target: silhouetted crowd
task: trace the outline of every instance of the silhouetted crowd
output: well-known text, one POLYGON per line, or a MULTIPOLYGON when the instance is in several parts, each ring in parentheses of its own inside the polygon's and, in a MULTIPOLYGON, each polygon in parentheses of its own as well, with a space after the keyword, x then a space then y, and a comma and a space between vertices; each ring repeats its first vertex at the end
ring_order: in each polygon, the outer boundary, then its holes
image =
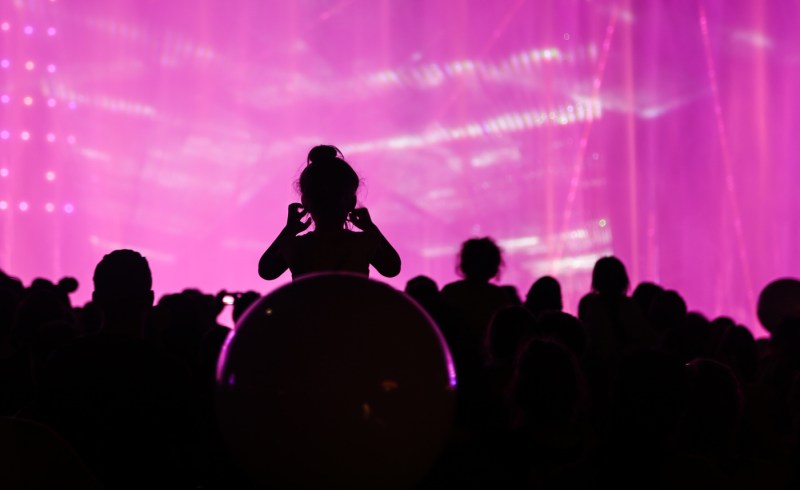
MULTIPOLYGON (((800 282, 779 280, 762 291, 758 315, 772 337, 756 341, 748 329, 725 316, 711 320, 690 310, 679 294, 650 283, 638 284, 629 297, 630 283, 623 263, 611 256, 599 259, 576 316, 563 312, 560 284, 552 277, 539 278, 522 299, 514 288, 493 284, 502 264, 501 252, 490 238, 466 240, 458 258, 463 279, 440 288, 430 277, 418 276, 408 282, 405 290, 436 322, 451 350, 458 378, 455 425, 442 456, 418 489, 650 488, 800 488, 800 307, 800 282)), ((72 305, 69 295, 79 287, 75 279, 35 280, 28 286, 0 271, 0 488, 258 488, 228 456, 214 421, 214 368, 229 330, 216 322, 227 298, 233 298, 235 321, 260 297, 256 292, 210 295, 191 289, 154 300, 151 274, 146 258, 131 250, 117 250, 105 256, 95 269, 92 300, 83 306, 72 305)))

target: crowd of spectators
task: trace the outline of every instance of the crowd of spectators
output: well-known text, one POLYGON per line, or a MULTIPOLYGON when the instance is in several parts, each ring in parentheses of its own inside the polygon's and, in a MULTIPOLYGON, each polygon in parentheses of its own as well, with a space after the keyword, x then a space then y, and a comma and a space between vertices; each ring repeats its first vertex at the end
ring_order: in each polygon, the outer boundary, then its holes
MULTIPOLYGON (((689 309, 680 294, 651 283, 638 284, 632 292, 624 265, 614 256, 599 259, 576 316, 564 312, 559 282, 553 277, 540 277, 522 299, 513 288, 492 283, 502 264, 501 252, 490 238, 465 241, 458 260, 463 279, 440 288, 430 277, 418 276, 408 282, 405 291, 436 321, 455 360, 458 379, 455 425, 442 456, 418 488, 799 488, 800 444, 800 282, 789 279, 773 282, 761 294, 758 315, 771 337, 756 341, 748 329, 727 317, 710 319, 689 309)), ((95 268, 92 301, 79 307, 69 299, 78 286, 74 279, 36 280, 28 285, 0 271, 0 486, 7 488, 252 488, 255 484, 239 471, 221 443, 214 416, 214 369, 228 330, 217 322, 226 293, 211 295, 190 289, 155 300, 147 259, 132 250, 117 250, 105 256, 95 268)), ((234 319, 260 296, 252 292, 236 296, 234 319)))

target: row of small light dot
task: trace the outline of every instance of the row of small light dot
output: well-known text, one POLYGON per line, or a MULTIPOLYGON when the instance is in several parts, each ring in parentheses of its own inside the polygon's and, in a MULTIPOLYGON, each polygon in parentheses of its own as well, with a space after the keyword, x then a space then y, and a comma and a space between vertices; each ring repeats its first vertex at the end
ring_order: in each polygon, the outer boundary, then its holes
MULTIPOLYGON (((45 173, 45 178, 46 180, 51 182, 55 180, 56 179, 56 175, 54 171, 50 170, 45 173)), ((0 178, 5 178, 9 176, 10 174, 9 170, 6 168, 0 168, 0 178)))
MULTIPOLYGON (((7 21, 3 21, 5 22, 0 23, 0 31, 7 32, 11 31, 11 24, 7 21)), ((23 29, 24 34, 29 35, 33 35, 34 31, 34 27, 30 25, 26 25, 23 29)), ((56 35, 56 29, 53 27, 49 27, 46 32, 51 37, 56 35)))
MULTIPOLYGON (((27 142, 31 140, 32 134, 28 131, 22 131, 20 134, 20 139, 27 142)), ((0 140, 7 140, 11 138, 11 132, 7 130, 0 130, 0 140)), ((47 143, 54 143, 56 140, 56 135, 53 133, 47 133, 46 138, 47 143)), ((75 144, 76 140, 75 135, 69 135, 66 139, 67 143, 71 145, 75 144)))
MULTIPOLYGON (((11 61, 7 58, 3 58, 0 62, 0 68, 11 68, 11 61)), ((25 69, 29 71, 33 71, 37 64, 30 60, 25 62, 25 69)), ((50 63, 47 67, 48 73, 56 73, 56 65, 50 63)))
MULTIPOLYGON (((0 61, 0 68, 7 69, 11 67, 11 61, 5 58, 0 61)), ((35 63, 29 60, 25 62, 24 66, 26 70, 31 71, 35 69, 35 63)), ((50 73, 56 73, 56 66, 53 64, 47 64, 47 71, 50 73)))
MULTIPOLYGON (((34 98, 31 96, 26 96, 22 99, 25 106, 32 106, 34 102, 34 98)), ((7 94, 2 94, 0 97, 0 103, 5 104, 9 104, 11 101, 11 97, 7 94)), ((47 103, 48 107, 53 108, 58 104, 55 98, 48 98, 47 103)), ((8 68, 10 64, 9 60, 5 59, 0 60, 0 67, 4 68, 8 68)), ((50 64, 47 68, 48 73, 55 73, 56 69, 56 65, 50 64)), ((25 67, 29 70, 33 70, 35 64, 31 61, 27 61, 25 67)))
MULTIPOLYGON (((35 99, 31 96, 25 96, 22 100, 24 105, 29 107, 33 105, 35 99)), ((11 97, 7 94, 2 94, 0 97, 0 103, 5 104, 9 104, 11 101, 11 97)), ((57 101, 53 98, 48 98, 47 103, 48 107, 53 108, 57 105, 57 101)), ((49 65, 48 69, 51 73, 55 72, 55 65, 49 65)), ((70 108, 73 109, 75 105, 73 101, 70 104, 70 108)), ((8 60, 3 60, 0 63, 4 63, 8 60)))
MULTIPOLYGON (((8 104, 11 102, 11 98, 8 94, 0 95, 0 102, 4 104, 8 104)), ((29 106, 33 104, 34 101, 32 96, 27 96, 23 98, 23 103, 29 106)), ((48 105, 52 107, 56 106, 56 100, 51 98, 48 101, 48 105)))
MULTIPOLYGON (((11 101, 11 97, 7 94, 2 94, 0 97, 0 103, 5 104, 9 104, 11 101)), ((34 102, 34 98, 30 96, 25 96, 23 99, 23 104, 27 106, 31 106, 34 102)), ((57 100, 53 98, 48 98, 47 103, 48 107, 53 108, 57 105, 57 100)), ((75 101, 70 101, 68 105, 69 109, 73 109, 77 106, 75 101)))
MULTIPOLYGON (((25 201, 21 201, 18 205, 18 209, 23 212, 27 212, 30 208, 29 203, 25 201)), ((44 205, 45 212, 50 213, 54 212, 56 208, 55 204, 49 202, 44 205)), ((0 200, 0 211, 4 211, 9 210, 10 206, 9 202, 4 200, 0 200)), ((68 214, 73 213, 75 209, 73 205, 68 203, 63 206, 63 211, 68 214)))
MULTIPOLYGON (((21 201, 18 205, 19 210, 25 212, 29 210, 30 206, 26 201, 21 201)), ((45 173, 45 179, 52 182, 56 179, 56 174, 52 170, 45 173)), ((4 200, 0 200, 0 211, 6 211, 9 207, 9 203, 4 200)), ((46 212, 53 212, 56 206, 52 203, 46 203, 44 207, 46 212)), ((71 213, 74 211, 74 206, 70 203, 64 205, 64 212, 71 213)), ((8 169, 2 168, 0 171, 0 177, 8 177, 9 173, 8 169)))

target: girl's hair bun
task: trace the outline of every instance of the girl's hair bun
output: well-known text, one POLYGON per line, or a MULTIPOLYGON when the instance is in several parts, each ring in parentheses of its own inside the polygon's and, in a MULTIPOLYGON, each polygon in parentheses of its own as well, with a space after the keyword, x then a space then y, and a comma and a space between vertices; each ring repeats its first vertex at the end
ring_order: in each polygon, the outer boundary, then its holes
POLYGON ((319 145, 312 148, 309 153, 307 158, 308 164, 317 163, 334 160, 338 157, 343 157, 342 153, 337 147, 330 145, 319 145))

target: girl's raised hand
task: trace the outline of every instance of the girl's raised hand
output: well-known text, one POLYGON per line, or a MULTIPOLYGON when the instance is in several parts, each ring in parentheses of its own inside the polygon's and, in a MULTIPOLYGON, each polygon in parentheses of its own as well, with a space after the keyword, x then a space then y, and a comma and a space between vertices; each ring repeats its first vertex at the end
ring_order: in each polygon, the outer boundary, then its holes
POLYGON ((287 223, 285 229, 294 235, 296 235, 308 229, 312 222, 310 217, 305 221, 302 220, 309 212, 303 208, 302 204, 298 203, 291 203, 288 207, 287 223))
POLYGON ((367 231, 374 228, 375 226, 371 219, 369 212, 366 208, 358 208, 350 212, 348 217, 349 221, 359 229, 363 231, 367 231))

